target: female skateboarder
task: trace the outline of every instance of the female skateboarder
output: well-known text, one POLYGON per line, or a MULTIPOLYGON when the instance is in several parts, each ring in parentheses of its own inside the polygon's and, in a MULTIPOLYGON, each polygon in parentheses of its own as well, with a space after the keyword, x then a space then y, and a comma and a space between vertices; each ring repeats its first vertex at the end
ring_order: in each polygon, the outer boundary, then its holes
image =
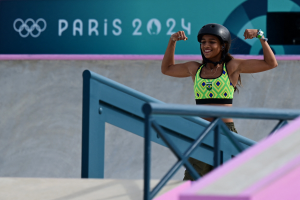
MULTIPOLYGON (((236 59, 229 54, 229 51, 231 43, 231 35, 227 28, 219 24, 207 24, 202 27, 199 32, 197 38, 200 45, 200 49, 203 59, 202 63, 194 61, 187 62, 185 63, 175 64, 174 57, 175 48, 178 41, 188 39, 183 31, 179 31, 171 36, 165 53, 162 61, 161 70, 163 74, 175 77, 191 77, 194 83, 194 88, 195 100, 197 105, 208 105, 231 106, 234 94, 241 82, 240 73, 255 73, 265 71, 274 68, 278 65, 275 56, 261 30, 253 29, 246 29, 244 33, 245 39, 259 38, 262 46, 264 58, 263 60, 245 59, 236 59)), ((213 169, 212 166, 197 160, 193 158, 189 158, 189 161, 194 167, 201 177, 213 169)), ((237 133, 232 119, 226 118, 228 119, 222 119, 230 130, 237 133)), ((187 170, 185 172, 184 180, 193 180, 187 170)), ((209 121, 213 120, 210 118, 204 118, 209 121)))

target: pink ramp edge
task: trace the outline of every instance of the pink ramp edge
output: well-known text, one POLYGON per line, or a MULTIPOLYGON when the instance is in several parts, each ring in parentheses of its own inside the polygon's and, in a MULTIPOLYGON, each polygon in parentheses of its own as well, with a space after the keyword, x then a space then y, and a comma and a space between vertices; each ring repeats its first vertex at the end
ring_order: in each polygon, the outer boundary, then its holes
POLYGON ((179 193, 187 188, 191 186, 191 181, 187 181, 173 189, 162 195, 156 198, 153 199, 155 200, 179 200, 179 193))
MULTIPOLYGON (((161 60, 163 59, 163 55, 128 55, 100 54, 0 54, 0 60, 161 60)), ((175 59, 178 60, 202 60, 202 56, 200 55, 175 55, 175 59)), ((276 58, 278 60, 300 60, 300 55, 277 55, 276 58)), ((233 57, 241 59, 263 59, 263 55, 233 55, 233 57)))
MULTIPOLYGON (((198 196, 192 195, 188 196, 188 195, 184 197, 184 199, 185 200, 254 200, 252 199, 247 198, 249 197, 235 196, 221 196, 213 195, 215 196, 205 195, 198 196)), ((182 196, 180 196, 180 200, 182 200, 183 199, 182 196)))
POLYGON ((280 199, 285 199, 283 200, 291 199, 293 200, 300 196, 300 155, 294 159, 286 165, 281 168, 277 170, 254 185, 247 189, 240 194, 243 196, 247 196, 251 197, 256 200, 273 199, 271 200, 280 199))
POLYGON ((233 170, 253 157, 261 152, 284 138, 299 128, 300 124, 300 117, 298 117, 289 124, 280 129, 276 134, 274 134, 264 139, 258 143, 254 146, 249 148, 240 154, 230 161, 226 162, 226 163, 197 181, 188 189, 184 191, 180 194, 180 200, 193 200, 190 197, 194 195, 197 191, 199 191, 206 186, 220 178, 229 172, 233 170))

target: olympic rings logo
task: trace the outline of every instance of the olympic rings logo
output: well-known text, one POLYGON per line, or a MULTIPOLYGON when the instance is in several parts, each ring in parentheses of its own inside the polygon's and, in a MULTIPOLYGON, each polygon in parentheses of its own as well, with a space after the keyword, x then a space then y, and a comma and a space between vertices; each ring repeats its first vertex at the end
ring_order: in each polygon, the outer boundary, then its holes
POLYGON ((32 37, 36 38, 37 37, 46 29, 47 25, 46 21, 44 19, 40 18, 35 22, 34 20, 30 18, 28 19, 24 22, 22 19, 19 18, 15 20, 13 26, 16 32, 17 31, 20 35, 21 37, 25 38, 29 36, 29 33, 32 37), (40 25, 42 25, 42 29, 41 27, 40 25))

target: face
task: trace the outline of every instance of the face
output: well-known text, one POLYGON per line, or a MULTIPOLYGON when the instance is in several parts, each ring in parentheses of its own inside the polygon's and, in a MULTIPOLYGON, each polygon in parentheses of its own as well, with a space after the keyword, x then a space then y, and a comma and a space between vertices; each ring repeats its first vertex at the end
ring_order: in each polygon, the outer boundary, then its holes
POLYGON ((221 50, 221 45, 220 41, 217 36, 211 35, 204 35, 201 40, 201 49, 204 55, 207 59, 212 59, 214 58, 218 60, 219 59, 220 59, 222 51, 221 50))

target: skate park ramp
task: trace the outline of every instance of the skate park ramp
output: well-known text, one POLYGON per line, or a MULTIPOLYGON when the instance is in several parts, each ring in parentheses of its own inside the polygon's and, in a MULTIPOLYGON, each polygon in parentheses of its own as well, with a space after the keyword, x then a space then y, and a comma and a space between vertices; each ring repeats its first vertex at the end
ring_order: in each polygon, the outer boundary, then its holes
MULTIPOLYGON (((68 61, 31 60, 33 61, 0 61, 0 81, 2 88, 0 92, 0 108, 2 113, 0 123, 0 177, 33 177, 56 178, 80 178, 81 166, 82 78, 82 72, 88 69, 113 80, 167 103, 186 104, 195 105, 192 78, 173 78, 161 74, 160 67, 161 61, 130 60, 68 61)), ((242 85, 232 104, 236 107, 299 108, 300 104, 297 88, 300 83, 299 76, 300 72, 299 61, 279 61, 279 66, 272 70, 256 74, 242 74, 242 85)), ((143 179, 143 139, 106 123, 105 154, 105 164, 104 179, 143 179)), ((241 120, 237 119, 235 123, 239 134, 253 140, 258 141, 265 137, 275 125, 275 121, 241 120)), ((176 160, 175 156, 165 147, 153 144, 152 175, 152 179, 160 179, 176 160)), ((184 167, 172 179, 179 180, 183 179, 184 167)))
POLYGON ((198 180, 189 188, 180 193, 180 200, 198 199, 217 200, 233 199, 238 200, 248 200, 252 199, 259 200, 264 200, 268 199, 277 200, 283 199, 288 200, 298 199, 300 193, 299 189, 300 183, 299 179, 300 175, 300 144, 300 118, 298 117, 289 124, 279 130, 279 131, 238 155, 238 156, 212 172, 203 178, 198 180))

